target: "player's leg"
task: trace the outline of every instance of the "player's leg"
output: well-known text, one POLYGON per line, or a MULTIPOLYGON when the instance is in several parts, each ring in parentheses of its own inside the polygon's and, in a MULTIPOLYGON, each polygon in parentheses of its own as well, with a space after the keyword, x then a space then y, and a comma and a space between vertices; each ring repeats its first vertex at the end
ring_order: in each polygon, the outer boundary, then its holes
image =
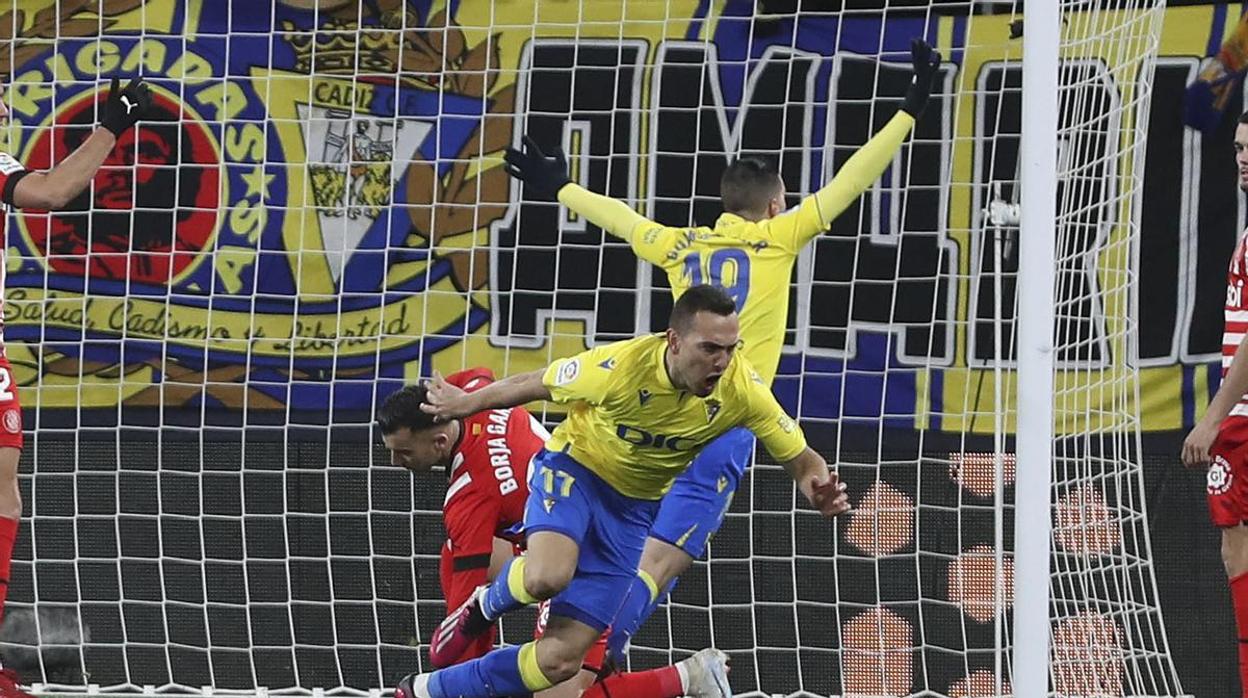
POLYGON ((1241 682, 1241 695, 1248 698, 1248 528, 1245 524, 1248 520, 1248 444, 1215 443, 1211 450, 1212 460, 1207 477, 1208 501, 1212 522, 1222 530, 1222 556, 1229 583, 1238 634, 1238 653, 1241 682))
MULTIPOLYGON (((602 663, 605 652, 599 649, 600 645, 605 648, 605 642, 601 635, 582 660, 581 670, 572 678, 536 694, 533 698, 576 698, 594 683, 602 667, 602 663)), ((539 639, 544 636, 550 617, 550 601, 544 601, 539 605, 534 632, 534 639, 539 639)))
MULTIPOLYGON (((566 587, 575 572, 579 557, 581 539, 585 536, 596 505, 592 483, 582 477, 583 485, 569 479, 554 482, 553 492, 545 492, 541 477, 532 476, 525 514, 527 550, 524 556, 511 558, 502 565, 493 581, 482 587, 436 629, 430 643, 431 664, 440 667, 448 666, 458 659, 475 638, 488 630, 499 617, 512 610, 550 598, 566 587)), ((565 455, 543 451, 534 458, 532 469, 535 474, 545 467, 565 474, 576 463, 565 455)))
POLYGON ((728 683, 727 654, 715 649, 705 649, 673 665, 646 671, 614 674, 595 684, 581 694, 582 698, 677 698, 684 695, 693 698, 731 698, 732 693, 728 683))
MULTIPOLYGON (((0 348, 0 619, 2 619, 10 580, 12 555, 22 513, 22 504, 18 482, 18 465, 23 444, 22 419, 17 391, 7 359, 0 348)), ((18 686, 20 680, 16 673, 9 669, 0 669, 0 696, 12 698, 28 697, 18 686)))
MULTIPOLYGON (((545 637, 522 646, 497 649, 482 658, 427 674, 408 676, 398 686, 405 698, 468 698, 523 694, 543 690, 574 676, 580 668, 583 656, 612 621, 637 567, 646 535, 657 510, 657 503, 631 499, 620 494, 593 473, 562 453, 546 458, 545 451, 535 461, 531 494, 525 520, 529 538, 528 557, 537 553, 542 562, 530 566, 527 561, 517 575, 515 560, 489 590, 502 583, 525 593, 548 592, 560 583, 558 569, 548 551, 570 535, 569 522, 580 522, 581 540, 575 575, 552 600, 550 626, 545 637), (549 490, 541 481, 554 479, 549 490), (549 469, 551 479, 543 478, 544 468, 549 469), (527 582, 536 585, 531 589, 523 588, 527 582)), ((489 593, 480 596, 485 607, 489 593)))
POLYGON ((679 576, 698 558, 702 556, 711 537, 720 527, 742 475, 752 456, 755 436, 746 429, 738 428, 726 433, 707 446, 676 481, 663 500, 645 547, 637 576, 633 581, 618 616, 613 624, 609 642, 611 652, 619 662, 631 638, 671 590, 679 576))

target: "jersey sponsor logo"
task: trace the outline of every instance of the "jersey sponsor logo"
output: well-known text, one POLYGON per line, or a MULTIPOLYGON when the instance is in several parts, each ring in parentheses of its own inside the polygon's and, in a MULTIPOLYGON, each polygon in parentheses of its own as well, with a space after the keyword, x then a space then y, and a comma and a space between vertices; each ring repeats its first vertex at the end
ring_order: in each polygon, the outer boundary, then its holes
POLYGON ((777 424, 782 431, 787 434, 791 434, 796 428, 796 424, 794 420, 786 414, 782 414, 777 420, 777 424))
POLYGON ((707 414, 707 419, 710 423, 720 411, 722 407, 720 401, 713 399, 709 399, 705 401, 707 414))
POLYGON ((16 434, 21 432, 21 416, 19 411, 13 407, 5 411, 2 420, 5 431, 12 434, 16 434))
POLYGON ((571 359, 565 361, 559 368, 555 377, 555 385, 560 386, 569 384, 576 380, 579 376, 580 368, 580 363, 579 359, 571 359))
POLYGON ((687 451, 695 449, 698 445, 695 439, 687 436, 656 434, 633 426, 618 424, 616 432, 617 437, 626 442, 637 446, 678 451, 687 451))
POLYGON ((648 402, 652 396, 652 394, 649 390, 645 389, 638 390, 639 404, 643 406, 648 402))
POLYGON ((25 169, 23 165, 7 153, 0 153, 0 172, 6 175, 10 175, 25 169))
POLYGON ((1215 455, 1207 473, 1207 490, 1210 495, 1222 495, 1230 490, 1233 479, 1233 474, 1229 463, 1222 455, 1215 455))
POLYGON ((1243 295, 1243 280, 1237 280, 1233 285, 1228 284, 1226 292, 1226 307, 1238 309, 1242 307, 1243 295))

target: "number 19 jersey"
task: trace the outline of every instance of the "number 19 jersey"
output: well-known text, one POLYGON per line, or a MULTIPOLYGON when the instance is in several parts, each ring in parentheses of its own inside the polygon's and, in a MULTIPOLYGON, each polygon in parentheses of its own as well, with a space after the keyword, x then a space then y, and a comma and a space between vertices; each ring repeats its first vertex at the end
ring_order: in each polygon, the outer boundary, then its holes
POLYGON ((807 230, 818 233, 823 227, 798 224, 804 212, 800 208, 767 221, 753 222, 731 213, 722 213, 714 227, 675 228, 656 225, 635 230, 629 244, 639 257, 664 269, 677 299, 691 286, 710 284, 722 287, 736 302, 744 355, 768 386, 773 382, 784 343, 789 301, 789 283, 797 254, 812 236, 801 234, 807 230))

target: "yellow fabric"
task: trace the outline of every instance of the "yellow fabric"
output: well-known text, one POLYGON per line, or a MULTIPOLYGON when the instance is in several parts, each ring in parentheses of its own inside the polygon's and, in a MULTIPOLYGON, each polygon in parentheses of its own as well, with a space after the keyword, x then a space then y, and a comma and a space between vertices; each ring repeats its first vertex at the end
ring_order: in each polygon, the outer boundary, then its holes
POLYGON ((525 558, 521 557, 516 557, 512 562, 508 569, 507 583, 509 592, 515 600, 527 605, 536 604, 539 600, 531 595, 524 586, 523 580, 525 565, 525 558))
POLYGON ((751 430, 778 462, 789 462, 806 448, 805 438, 797 424, 784 411, 745 357, 737 352, 711 394, 702 399, 673 387, 664 360, 666 338, 662 335, 649 335, 605 345, 550 364, 542 378, 554 401, 571 404, 568 416, 556 429, 545 447, 553 451, 564 450, 624 495, 647 500, 659 500, 700 449, 730 429, 741 425, 751 430))
POLYGON ((737 300, 745 355, 770 387, 783 349, 788 311, 790 278, 798 253, 810 240, 827 230, 835 219, 881 176, 915 124, 910 114, 900 111, 866 144, 849 159, 830 182, 793 209, 766 221, 749 221, 728 212, 721 215, 713 227, 676 228, 663 226, 640 215, 621 202, 593 193, 575 184, 560 189, 559 201, 608 232, 629 242, 638 257, 664 268, 676 298, 693 285, 709 282, 724 288, 737 300))
POLYGON ((656 582, 652 576, 648 572, 638 569, 638 576, 648 588, 650 596, 650 601, 653 603, 658 597, 660 592, 656 582))
POLYGON ((532 641, 521 646, 518 655, 518 663, 521 679, 525 687, 534 693, 551 687, 553 683, 544 675, 539 666, 536 655, 536 642, 532 641))

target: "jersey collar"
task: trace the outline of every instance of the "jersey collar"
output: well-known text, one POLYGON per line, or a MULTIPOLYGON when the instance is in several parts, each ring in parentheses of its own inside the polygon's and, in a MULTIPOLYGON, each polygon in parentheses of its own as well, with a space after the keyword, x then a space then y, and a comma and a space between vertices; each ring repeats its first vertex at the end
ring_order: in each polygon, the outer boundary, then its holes
POLYGON ((665 335, 657 335, 661 341, 657 342, 657 347, 655 355, 655 362, 654 381, 656 386, 663 391, 675 393, 680 391, 674 385, 668 373, 666 362, 667 343, 665 335))

